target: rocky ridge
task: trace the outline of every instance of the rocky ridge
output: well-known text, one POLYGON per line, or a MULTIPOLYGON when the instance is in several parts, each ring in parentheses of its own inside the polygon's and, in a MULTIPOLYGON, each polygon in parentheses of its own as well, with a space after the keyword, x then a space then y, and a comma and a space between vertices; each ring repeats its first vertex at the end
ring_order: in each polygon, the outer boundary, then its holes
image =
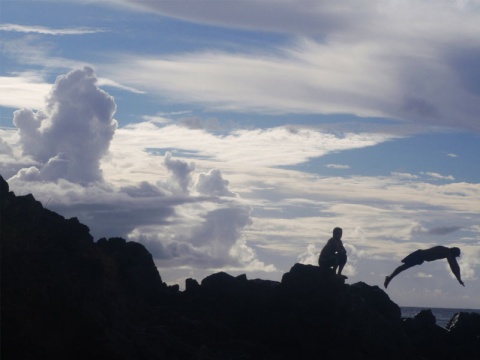
POLYGON ((431 310, 424 310, 411 319, 402 319, 400 309, 381 288, 361 282, 349 285, 342 278, 323 272, 316 266, 296 264, 278 282, 259 279, 249 279, 244 275, 235 277, 223 272, 213 274, 200 281, 187 279, 184 292, 177 286, 168 286, 163 282, 150 254, 143 245, 119 238, 101 239, 94 243, 88 228, 75 218, 69 219, 46 209, 32 195, 16 196, 0 176, 1 294, 1 358, 6 360, 39 358, 60 359, 280 359, 314 358, 323 359, 480 359, 480 314, 458 312, 445 329, 437 325, 431 310))

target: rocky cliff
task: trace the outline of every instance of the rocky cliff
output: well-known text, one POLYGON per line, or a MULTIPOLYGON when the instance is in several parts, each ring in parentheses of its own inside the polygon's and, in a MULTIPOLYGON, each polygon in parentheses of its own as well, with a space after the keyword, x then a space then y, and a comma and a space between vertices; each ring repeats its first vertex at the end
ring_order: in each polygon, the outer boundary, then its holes
POLYGON ((185 291, 163 283, 150 254, 141 244, 119 238, 101 239, 94 243, 87 227, 74 218, 68 219, 46 209, 30 195, 18 196, 9 191, 8 184, 0 176, 1 276, 1 358, 5 360, 42 358, 57 359, 290 359, 309 358, 332 359, 480 359, 480 314, 457 313, 445 329, 437 326, 430 310, 424 310, 412 319, 402 319, 399 307, 380 288, 360 282, 350 285, 344 283, 344 279, 322 271, 316 266, 296 264, 277 282, 230 275, 223 272, 210 275, 199 283, 194 279, 187 279, 185 291))

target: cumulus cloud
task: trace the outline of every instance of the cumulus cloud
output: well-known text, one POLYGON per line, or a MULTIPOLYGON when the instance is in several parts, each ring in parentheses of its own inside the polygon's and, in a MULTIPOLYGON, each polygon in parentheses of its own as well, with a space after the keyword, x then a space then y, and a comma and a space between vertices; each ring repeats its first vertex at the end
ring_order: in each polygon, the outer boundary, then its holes
MULTIPOLYGON (((46 101, 45 109, 37 111, 26 109, 19 110, 14 113, 14 124, 18 127, 21 146, 24 154, 29 156, 40 164, 37 175, 43 180, 52 181, 62 178, 72 182, 87 183, 103 180, 102 173, 100 166, 100 160, 107 153, 109 145, 117 126, 116 122, 113 118, 116 108, 113 98, 96 85, 96 79, 93 69, 86 67, 81 70, 76 70, 58 77, 46 101)), ((33 170, 29 170, 29 176, 33 174, 33 170)))
POLYGON ((9 156, 13 156, 13 150, 9 144, 4 140, 1 137, 0 139, 0 155, 4 154, 5 155, 9 156))
POLYGON ((319 253, 316 248, 314 244, 308 244, 306 251, 298 255, 297 260, 298 263, 303 264, 314 265, 318 265, 318 261, 319 253))
POLYGON ((213 169, 206 173, 200 173, 197 180, 195 184, 195 188, 199 193, 207 195, 226 196, 231 197, 236 195, 232 192, 228 189, 229 181, 227 180, 223 179, 220 169, 213 169))
POLYGON ((174 192, 178 192, 188 194, 189 188, 192 181, 191 175, 195 168, 195 164, 192 162, 189 163, 183 160, 174 158, 170 152, 166 152, 164 159, 164 164, 171 174, 172 175, 170 183, 169 183, 174 192))
POLYGON ((134 186, 135 185, 130 185, 122 187, 120 191, 125 193, 134 198, 146 198, 154 196, 154 197, 164 195, 166 194, 160 190, 158 187, 151 184, 146 181, 141 181, 138 185, 134 186))
MULTIPOLYGON (((162 170, 157 170, 155 178, 123 183, 117 186, 104 178, 101 163, 109 153, 111 143, 118 125, 113 118, 116 108, 112 96, 99 88, 96 76, 91 68, 87 67, 58 77, 42 110, 35 111, 24 109, 16 111, 14 115, 14 124, 17 128, 17 145, 25 156, 29 156, 34 164, 21 169, 10 180, 12 187, 23 193, 32 192, 52 208, 65 216, 75 216, 88 225, 95 236, 121 236, 144 243, 152 252, 156 261, 164 265, 207 269, 227 267, 260 271, 271 271, 275 269, 259 260, 242 232, 251 224, 251 207, 240 200, 238 195, 229 189, 229 184, 218 167, 196 174, 196 164, 175 156, 167 150, 163 159, 148 152, 148 141, 140 140, 141 145, 137 153, 152 160, 151 167, 155 169, 163 168, 165 176, 159 176, 162 170)), ((12 145, 16 140, 10 136, 7 142, 2 140, 1 144, 6 156, 14 157, 12 145)), ((130 146, 128 158, 133 160, 135 152, 130 146)), ((162 137, 153 139, 156 146, 162 143, 162 137)), ((132 145, 125 141, 123 147, 132 145)), ((124 161, 120 167, 127 169, 124 161)))
POLYGON ((478 280, 477 272, 475 272, 479 270, 479 259, 480 251, 477 247, 473 247, 475 248, 464 250, 458 262, 461 270, 462 279, 467 280, 478 280))
MULTIPOLYGON (((253 248, 249 246, 243 234, 244 228, 251 224, 251 207, 231 197, 236 195, 228 189, 228 181, 223 180, 218 170, 214 170, 204 174, 200 173, 199 181, 186 189, 182 195, 190 194, 190 189, 197 188, 197 192, 208 197, 202 196, 198 198, 191 195, 183 200, 183 204, 178 203, 175 208, 175 218, 172 218, 173 223, 161 227, 151 226, 139 226, 128 235, 130 239, 144 243, 152 252, 160 267, 179 266, 206 269, 218 269, 223 267, 238 268, 247 268, 251 270, 273 271, 274 267, 268 266, 259 260, 253 248), (229 201, 220 200, 224 197, 229 201)), ((181 169, 180 173, 187 176, 182 178, 176 177, 180 184, 186 185, 185 178, 190 178, 192 167, 186 163, 169 155, 169 167, 173 164, 175 169, 181 169)), ((146 189, 146 194, 151 193, 151 185, 145 184, 141 187, 146 189)))

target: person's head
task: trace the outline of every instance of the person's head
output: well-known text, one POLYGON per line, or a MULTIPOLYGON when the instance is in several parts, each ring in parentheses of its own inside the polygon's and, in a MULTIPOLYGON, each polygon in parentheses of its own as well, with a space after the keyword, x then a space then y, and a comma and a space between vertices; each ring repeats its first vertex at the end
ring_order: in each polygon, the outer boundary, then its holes
POLYGON ((450 248, 450 250, 451 254, 455 256, 455 257, 459 257, 461 254, 461 252, 459 248, 457 247, 454 247, 450 248))
POLYGON ((341 238, 342 237, 342 233, 343 233, 342 229, 338 227, 335 227, 333 230, 333 237, 337 238, 341 238))

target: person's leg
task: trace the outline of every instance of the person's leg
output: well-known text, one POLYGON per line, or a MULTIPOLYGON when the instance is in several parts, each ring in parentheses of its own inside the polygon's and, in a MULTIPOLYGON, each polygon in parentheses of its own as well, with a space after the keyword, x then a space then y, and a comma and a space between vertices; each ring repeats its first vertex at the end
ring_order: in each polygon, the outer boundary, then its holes
POLYGON ((338 270, 339 264, 338 256, 336 253, 332 258, 333 273, 336 274, 337 272, 337 268, 338 270))
POLYGON ((345 254, 339 254, 337 255, 338 261, 338 275, 342 275, 341 274, 345 265, 347 261, 347 255, 345 254))
POLYGON ((385 279, 384 283, 384 287, 387 288, 391 280, 401 272, 415 265, 408 264, 404 264, 396 268, 390 276, 386 276, 385 279))
POLYGON ((335 270, 338 265, 334 256, 329 258, 325 258, 319 259, 319 267, 323 270, 327 272, 331 272, 333 266, 333 270, 335 273, 335 270))

